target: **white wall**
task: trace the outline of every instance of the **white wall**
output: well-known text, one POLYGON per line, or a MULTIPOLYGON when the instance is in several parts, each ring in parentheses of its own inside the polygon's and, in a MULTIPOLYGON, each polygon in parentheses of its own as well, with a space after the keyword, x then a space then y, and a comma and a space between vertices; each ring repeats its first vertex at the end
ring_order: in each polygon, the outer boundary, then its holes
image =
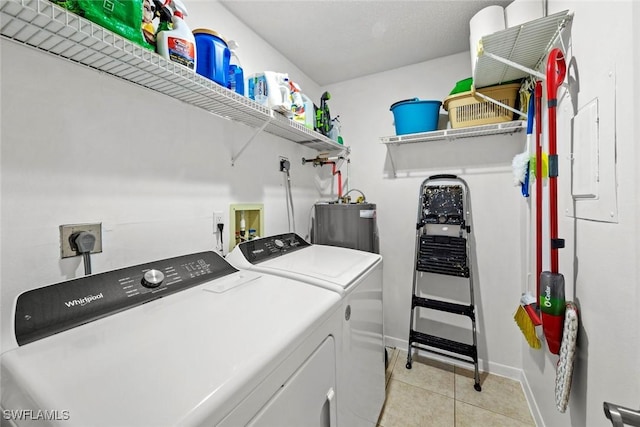
POLYGON ((637 66, 633 67, 632 51, 637 48, 637 37, 633 37, 632 11, 638 17, 638 3, 630 1, 599 2, 551 1, 549 13, 571 8, 576 14, 570 31, 571 43, 567 53, 572 78, 570 95, 561 90, 562 101, 558 109, 558 148, 560 157, 559 200, 559 236, 567 239, 567 247, 560 251, 560 270, 565 275, 567 297, 576 301, 579 307, 581 324, 570 404, 566 414, 561 414, 555 409, 554 396, 555 365, 558 357, 524 348, 523 364, 526 378, 544 424, 548 426, 602 426, 610 424, 603 416, 602 403, 606 401, 637 409, 640 405, 639 360, 638 275, 638 220, 637 127, 634 134, 633 124, 638 122, 637 102, 632 95, 637 66), (600 189, 602 193, 599 202, 612 195, 618 199, 612 211, 618 216, 616 221, 575 219, 563 212, 573 209, 570 193, 570 162, 571 120, 574 114, 596 97, 600 102, 600 189), (615 164, 607 164, 605 159, 614 148, 615 164), (613 188, 604 188, 608 178, 617 182, 613 188))
MULTIPOLYGON (((479 356, 483 361, 483 367, 502 374, 517 377, 521 362, 521 333, 512 320, 523 285, 520 265, 521 207, 527 203, 512 182, 511 162, 514 155, 524 149, 525 135, 461 139, 450 142, 440 141, 388 148, 398 169, 398 178, 393 178, 389 153, 386 146, 380 143, 379 136, 394 135, 393 116, 389 109, 394 102, 410 98, 443 100, 458 81, 470 76, 469 54, 462 53, 451 56, 330 86, 332 115, 340 115, 345 143, 352 147, 352 186, 363 191, 370 202, 377 203, 381 250, 385 263, 384 280, 385 333, 388 343, 405 349, 408 333, 414 258, 415 232, 419 188, 424 179, 433 174, 446 172, 458 174, 468 182, 470 188, 473 229, 475 240, 475 281, 478 324, 479 356)), ((468 284, 464 282, 437 288, 447 297, 468 298, 468 284)), ((446 317, 442 322, 469 327, 468 319, 460 325, 446 317)), ((435 276, 439 283, 445 279, 435 276)))
MULTIPOLYGON (((60 259, 58 227, 62 224, 103 222, 103 252, 92 256, 93 271, 97 272, 202 250, 214 250, 217 242, 213 233, 213 210, 222 210, 227 224, 230 203, 265 203, 266 234, 288 232, 284 177, 278 169, 279 154, 290 158, 297 231, 303 236, 307 235, 309 210, 319 196, 318 176, 325 178, 326 171, 300 164, 299 158, 316 156, 318 152, 265 133, 261 134, 246 150, 233 167, 230 160, 255 131, 251 128, 224 120, 186 104, 95 71, 2 39, 1 43, 2 75, 1 174, 1 266, 0 270, 2 349, 14 344, 11 328, 14 299, 25 290, 84 275, 81 257, 60 259)), ((287 70, 316 93, 319 88, 270 46, 261 41, 217 3, 196 2, 190 5, 190 12, 213 29, 223 25, 226 37, 237 37, 247 58, 265 59, 264 68, 287 70)), ((225 246, 229 239, 228 226, 224 236, 225 246)))
POLYGON ((479 351, 485 369, 517 378, 519 369, 539 426, 608 426, 602 411, 603 400, 634 408, 640 407, 639 358, 640 320, 637 309, 640 298, 638 290, 639 265, 638 162, 638 87, 633 70, 638 70, 638 29, 632 25, 640 15, 638 2, 626 1, 605 2, 549 1, 549 13, 571 8, 575 13, 567 55, 572 93, 561 91, 558 112, 558 147, 560 159, 559 196, 559 236, 566 239, 566 248, 560 251, 560 271, 565 275, 567 297, 576 301, 580 310, 581 327, 569 409, 563 415, 556 410, 554 395, 556 357, 547 351, 530 350, 512 319, 520 293, 526 290, 526 229, 529 207, 511 184, 511 158, 524 147, 524 136, 475 138, 448 142, 432 142, 388 149, 378 141, 380 136, 394 134, 390 104, 406 98, 444 99, 456 81, 469 76, 468 57, 465 53, 329 86, 331 111, 341 116, 346 143, 352 146, 353 187, 364 190, 369 201, 377 203, 382 253, 384 260, 385 333, 389 344, 405 347, 408 329, 418 189, 424 177, 441 172, 458 173, 468 181, 471 191, 477 259, 477 298, 479 317, 479 351), (577 111, 598 96, 600 103, 601 172, 599 204, 614 199, 615 222, 574 219, 571 192, 571 160, 572 118, 577 111), (393 179, 389 151, 400 173, 393 179), (612 154, 615 166, 605 164, 604 156, 612 154), (605 186, 607 180, 613 181, 613 187, 605 186), (635 69, 631 53, 635 51, 635 69))

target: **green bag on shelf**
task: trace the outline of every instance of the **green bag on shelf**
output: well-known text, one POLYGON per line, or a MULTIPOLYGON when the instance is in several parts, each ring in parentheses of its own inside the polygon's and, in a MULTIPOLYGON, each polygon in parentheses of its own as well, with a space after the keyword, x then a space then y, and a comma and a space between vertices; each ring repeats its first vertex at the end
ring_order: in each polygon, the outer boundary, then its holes
POLYGON ((148 49, 155 51, 155 37, 152 23, 155 14, 152 0, 54 0, 53 2, 123 37, 148 49))

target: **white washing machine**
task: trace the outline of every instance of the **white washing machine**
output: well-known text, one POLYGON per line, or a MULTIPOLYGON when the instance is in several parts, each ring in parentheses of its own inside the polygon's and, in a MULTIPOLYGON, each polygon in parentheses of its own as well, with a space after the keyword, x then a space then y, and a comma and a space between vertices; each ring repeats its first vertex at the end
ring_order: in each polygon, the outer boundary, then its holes
POLYGON ((258 272, 238 271, 214 252, 203 252, 89 276, 25 292, 18 297, 15 306, 15 346, 0 355, 2 425, 35 426, 218 426, 332 426, 337 424, 337 356, 339 344, 333 335, 341 326, 340 298, 336 293, 315 286, 300 286, 299 282, 258 272))
POLYGON ((347 427, 376 425, 385 399, 385 353, 383 341, 382 258, 377 254, 339 247, 310 244, 293 232, 249 241, 239 244, 225 258, 236 268, 267 273, 293 279, 336 292, 342 299, 342 352, 338 361, 338 408, 340 425, 347 427))

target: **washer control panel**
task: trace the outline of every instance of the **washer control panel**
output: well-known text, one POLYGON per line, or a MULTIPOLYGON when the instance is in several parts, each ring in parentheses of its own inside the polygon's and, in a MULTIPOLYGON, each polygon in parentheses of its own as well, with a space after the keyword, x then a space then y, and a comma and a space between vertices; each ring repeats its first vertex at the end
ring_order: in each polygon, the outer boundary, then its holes
POLYGON ((238 271, 215 252, 201 252, 92 275, 24 292, 18 298, 16 303, 15 326, 16 339, 20 346, 83 324, 151 301, 195 286, 238 271))
POLYGON ((259 263, 311 245, 301 237, 294 233, 287 233, 243 242, 239 246, 242 253, 247 260, 253 264, 259 263))

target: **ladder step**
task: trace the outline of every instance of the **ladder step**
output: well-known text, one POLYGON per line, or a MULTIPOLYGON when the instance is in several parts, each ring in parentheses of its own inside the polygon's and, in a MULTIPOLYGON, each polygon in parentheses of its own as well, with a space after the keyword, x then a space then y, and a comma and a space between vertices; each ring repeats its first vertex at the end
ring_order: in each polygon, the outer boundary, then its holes
POLYGON ((416 264, 416 269, 419 271, 463 277, 469 277, 469 268, 467 265, 467 242, 465 238, 448 236, 434 235, 428 235, 420 237, 420 242, 418 258, 416 264))
POLYGON ((460 277, 469 278, 469 271, 468 267, 459 265, 439 265, 432 262, 424 262, 419 260, 416 267, 417 271, 439 274, 460 277))
POLYGON ((477 349, 475 346, 460 342, 454 341, 412 330, 410 332, 410 344, 413 342, 458 354, 468 357, 477 363, 477 349))
POLYGON ((473 320, 475 319, 474 310, 474 306, 454 303, 419 297, 414 295, 412 299, 412 308, 421 307, 467 316, 473 320))

